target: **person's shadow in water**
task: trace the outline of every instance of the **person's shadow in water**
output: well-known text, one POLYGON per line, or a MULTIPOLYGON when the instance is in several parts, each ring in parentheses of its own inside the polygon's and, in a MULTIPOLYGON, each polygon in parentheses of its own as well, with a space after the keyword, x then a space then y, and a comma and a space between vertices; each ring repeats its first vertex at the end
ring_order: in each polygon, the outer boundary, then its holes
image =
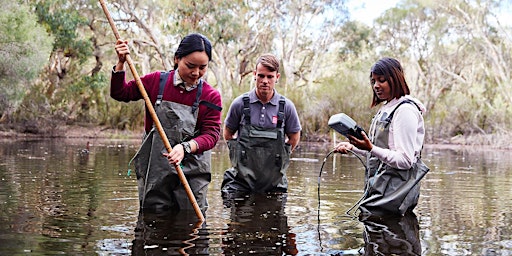
POLYGON ((159 213, 143 212, 139 212, 137 224, 135 230, 135 238, 132 245, 132 255, 208 255, 209 243, 209 236, 204 222, 198 222, 197 217, 193 211, 181 211, 179 212, 163 212, 159 213))
POLYGON ((419 236, 419 227, 418 220, 415 214, 410 211, 403 216, 389 216, 381 217, 373 215, 368 215, 360 216, 359 219, 364 225, 364 229, 363 236, 365 244, 364 249, 361 251, 362 255, 422 255, 421 244, 419 236))
POLYGON ((284 209, 287 198, 287 193, 269 193, 267 194, 230 194, 229 196, 223 195, 224 205, 230 213, 230 222, 227 228, 223 234, 222 244, 224 255, 296 255, 298 253, 294 233, 290 233, 284 209))

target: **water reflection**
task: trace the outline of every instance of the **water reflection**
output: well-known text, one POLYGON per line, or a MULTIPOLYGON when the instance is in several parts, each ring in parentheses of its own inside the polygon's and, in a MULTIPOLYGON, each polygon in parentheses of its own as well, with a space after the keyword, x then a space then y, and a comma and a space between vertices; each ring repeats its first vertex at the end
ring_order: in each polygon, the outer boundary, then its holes
POLYGON ((364 225, 364 231, 363 235, 365 243, 363 253, 363 255, 421 255, 421 244, 419 234, 419 226, 417 216, 413 213, 409 212, 404 215, 406 216, 388 217, 384 218, 382 217, 369 215, 361 218, 360 220, 364 225))
MULTIPOLYGON (((115 182, 116 186, 111 186, 112 178, 119 175, 119 155, 125 161, 124 153, 127 147, 120 147, 112 150, 102 145, 85 158, 79 151, 87 145, 82 141, 69 144, 51 140, 37 141, 4 141, 0 149, 2 160, 0 166, 0 255, 15 255, 23 253, 30 253, 41 255, 73 254, 96 251, 96 241, 101 239, 101 232, 98 232, 100 225, 118 225, 127 224, 124 217, 112 218, 118 209, 123 209, 125 215, 130 213, 130 206, 125 205, 120 194, 113 196, 118 191, 123 191, 123 182, 115 182)), ((104 234, 112 233, 107 230, 104 234)))
POLYGON ((358 255, 365 246, 365 239, 382 238, 388 233, 393 238, 405 234, 406 224, 412 223, 406 240, 413 252, 417 252, 414 242, 408 238, 418 235, 421 246, 421 255, 512 255, 512 151, 479 150, 426 147, 423 156, 431 170, 422 181, 420 200, 415 210, 417 226, 413 221, 401 220, 393 224, 372 221, 379 225, 369 228, 365 223, 344 214, 362 196, 364 183, 364 169, 356 157, 334 155, 328 159, 320 178, 319 172, 322 160, 330 149, 329 145, 304 145, 294 153, 288 172, 289 188, 286 196, 251 196, 225 201, 221 196, 220 188, 223 173, 229 166, 228 152, 222 144, 215 148, 212 157, 212 181, 209 186, 208 199, 210 206, 205 215, 207 222, 196 228, 195 214, 184 216, 140 216, 135 174, 127 177, 128 163, 135 153, 141 141, 91 140, 88 157, 80 157, 80 150, 86 148, 87 140, 2 140, 0 144, 0 255, 88 255, 191 254, 228 255, 249 253, 303 255, 358 255))
POLYGON ((135 239, 133 240, 132 255, 207 255, 209 254, 209 234, 206 228, 206 223, 197 221, 197 217, 193 211, 182 211, 177 213, 173 212, 162 212, 158 213, 140 212, 138 218, 135 231, 135 239))
POLYGON ((227 255, 241 254, 244 255, 252 254, 261 255, 295 255, 299 252, 296 247, 295 234, 290 232, 287 221, 287 217, 284 211, 288 195, 285 193, 277 193, 273 194, 252 194, 224 195, 224 205, 230 212, 230 221, 222 239, 223 249, 223 253, 227 255))

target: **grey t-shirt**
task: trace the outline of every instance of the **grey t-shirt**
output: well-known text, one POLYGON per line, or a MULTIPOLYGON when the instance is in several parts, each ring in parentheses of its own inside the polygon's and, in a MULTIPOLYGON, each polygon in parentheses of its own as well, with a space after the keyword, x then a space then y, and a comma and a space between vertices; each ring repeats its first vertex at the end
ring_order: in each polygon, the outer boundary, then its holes
MULTIPOLYGON (((274 91, 274 95, 270 102, 264 104, 257 98, 255 88, 249 92, 249 97, 251 116, 251 125, 267 128, 276 128, 279 105, 279 100, 281 96, 275 89, 274 91)), ((228 111, 225 121, 225 125, 231 130, 235 132, 238 131, 239 127, 245 124, 245 120, 243 114, 243 95, 239 95, 232 103, 228 111)), ((285 98, 286 101, 284 111, 284 118, 283 125, 286 134, 299 132, 301 130, 301 126, 295 106, 291 100, 285 98)))

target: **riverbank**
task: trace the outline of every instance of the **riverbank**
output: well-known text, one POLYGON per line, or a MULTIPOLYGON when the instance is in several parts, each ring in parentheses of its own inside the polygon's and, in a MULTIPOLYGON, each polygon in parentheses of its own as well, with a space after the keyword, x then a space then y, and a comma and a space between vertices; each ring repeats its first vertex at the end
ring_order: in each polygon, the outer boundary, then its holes
MULTIPOLYGON (((103 139, 126 140, 140 140, 143 133, 142 129, 133 131, 114 129, 105 126, 89 125, 64 125, 51 129, 47 129, 38 133, 30 132, 20 132, 13 129, 9 129, 5 127, 0 127, 0 139, 29 139, 52 138, 75 139, 103 139)), ((428 140, 425 144, 425 147, 447 148, 451 148, 455 149, 459 148, 512 150, 512 145, 508 142, 512 140, 512 135, 477 135, 465 136, 460 135, 434 142, 428 140)), ((306 138, 302 138, 303 142, 317 143, 322 144, 331 142, 329 135, 317 135, 306 138)))
POLYGON ((49 128, 35 132, 28 130, 24 132, 21 132, 17 129, 2 127, 0 127, 0 138, 26 139, 45 138, 58 138, 81 139, 79 138, 88 139, 137 139, 141 138, 143 131, 142 129, 138 131, 119 130, 104 126, 90 125, 64 125, 53 128, 49 128))

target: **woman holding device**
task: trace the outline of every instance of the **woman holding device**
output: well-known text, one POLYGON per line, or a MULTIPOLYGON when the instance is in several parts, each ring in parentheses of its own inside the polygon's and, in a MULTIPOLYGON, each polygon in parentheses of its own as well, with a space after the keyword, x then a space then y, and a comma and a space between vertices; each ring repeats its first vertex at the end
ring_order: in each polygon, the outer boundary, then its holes
POLYGON ((412 97, 401 65, 398 60, 386 57, 379 60, 372 66, 370 74, 370 83, 372 87, 373 97, 371 108, 381 104, 380 108, 373 118, 368 134, 361 132, 362 140, 348 134, 349 141, 339 143, 335 148, 335 152, 344 153, 352 152, 367 156, 366 173, 366 184, 365 193, 359 206, 360 212, 380 215, 391 214, 403 215, 407 212, 412 211, 418 203, 420 186, 419 182, 429 169, 421 160, 421 152, 424 140, 425 132, 423 115, 426 111, 424 105, 417 99, 412 97))

